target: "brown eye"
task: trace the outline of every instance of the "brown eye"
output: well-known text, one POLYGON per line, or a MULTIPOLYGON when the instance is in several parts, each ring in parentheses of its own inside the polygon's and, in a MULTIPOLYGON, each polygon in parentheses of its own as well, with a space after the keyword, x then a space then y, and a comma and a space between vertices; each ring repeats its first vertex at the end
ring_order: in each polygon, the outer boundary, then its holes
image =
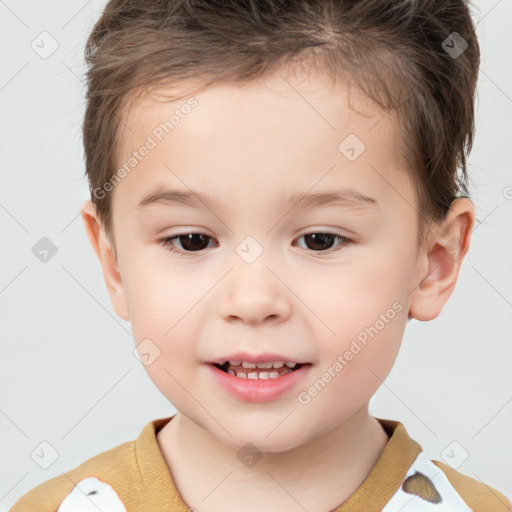
POLYGON ((315 233, 309 233, 301 236, 299 239, 304 238, 306 248, 321 253, 331 253, 336 251, 343 247, 355 243, 351 240, 338 234, 323 232, 319 232, 315 233), (330 249, 336 240, 339 240, 341 243, 333 249, 330 249))
POLYGON ((160 241, 166 250, 181 255, 185 255, 188 253, 192 254, 192 253, 201 251, 208 247, 209 240, 213 240, 211 237, 203 233, 187 233, 165 238, 160 241), (181 247, 176 247, 173 241, 177 240, 181 247))
POLYGON ((311 234, 304 235, 304 239, 308 248, 312 250, 320 250, 320 251, 329 249, 336 239, 335 235, 328 233, 313 233, 311 234))
POLYGON ((193 251, 202 250, 208 246, 208 236, 200 233, 191 233, 184 235, 179 235, 174 238, 177 238, 185 251, 193 251))

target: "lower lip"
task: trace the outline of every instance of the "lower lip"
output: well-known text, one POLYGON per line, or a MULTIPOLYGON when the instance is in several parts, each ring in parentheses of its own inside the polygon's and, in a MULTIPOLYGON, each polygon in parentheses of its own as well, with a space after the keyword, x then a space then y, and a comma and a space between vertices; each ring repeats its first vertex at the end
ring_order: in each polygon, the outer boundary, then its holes
POLYGON ((246 379, 235 376, 225 372, 209 362, 207 365, 218 383, 228 392, 240 400, 250 402, 266 402, 276 400, 288 392, 296 386, 300 380, 304 378, 309 371, 311 364, 303 364, 299 369, 274 379, 246 379))

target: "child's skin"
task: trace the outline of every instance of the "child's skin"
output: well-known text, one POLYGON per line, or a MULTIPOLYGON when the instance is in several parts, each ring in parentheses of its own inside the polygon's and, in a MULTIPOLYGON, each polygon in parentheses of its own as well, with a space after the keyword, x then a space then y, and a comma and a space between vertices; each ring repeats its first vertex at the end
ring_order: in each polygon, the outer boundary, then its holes
MULTIPOLYGON (((461 263, 469 248, 475 208, 469 199, 456 199, 441 227, 434 224, 426 250, 417 247, 417 205, 412 186, 399 164, 393 114, 384 115, 376 110, 367 118, 350 109, 341 81, 334 90, 326 77, 308 78, 303 71, 285 75, 287 82, 275 77, 239 86, 221 85, 193 95, 199 103, 113 190, 113 214, 118 266, 89 203, 83 214, 89 237, 99 258, 114 309, 119 316, 130 321, 136 344, 148 337, 159 347, 161 354, 146 370, 153 381, 179 412, 156 438, 184 501, 200 511, 328 511, 345 501, 365 480, 389 439, 368 410, 369 401, 387 376, 397 356, 408 316, 425 321, 436 319, 454 289, 461 263), (262 403, 237 400, 216 384, 206 363, 238 351, 251 353, 276 352, 313 364, 303 382, 279 399, 262 403), (289 211, 280 207, 280 198, 296 192, 327 192, 347 186, 376 199, 378 207, 330 207, 289 211), (298 402, 297 394, 308 389, 349 347, 352 341, 398 301, 403 308, 306 406, 298 402), (211 195, 220 205, 210 210, 199 201, 197 207, 156 203, 137 209, 137 203, 158 185, 211 195), (203 251, 180 257, 159 244, 159 239, 199 231, 212 237, 203 251), (327 249, 341 247, 325 257, 307 245, 302 235, 321 232, 340 234, 356 241, 342 248, 338 238, 327 249), (366 150, 352 163, 338 149, 339 143, 352 132, 366 144, 366 150), (236 247, 250 235, 264 248, 259 258, 250 265, 237 254, 236 247), (246 467, 236 455, 239 449, 250 440, 264 455, 254 466, 246 467), (454 257, 454 239, 460 239, 460 252, 454 257)), ((131 130, 124 141, 122 161, 143 144, 156 127, 186 101, 187 97, 167 104, 148 98, 131 111, 126 121, 131 130)), ((182 249, 178 238, 169 243, 182 249)))

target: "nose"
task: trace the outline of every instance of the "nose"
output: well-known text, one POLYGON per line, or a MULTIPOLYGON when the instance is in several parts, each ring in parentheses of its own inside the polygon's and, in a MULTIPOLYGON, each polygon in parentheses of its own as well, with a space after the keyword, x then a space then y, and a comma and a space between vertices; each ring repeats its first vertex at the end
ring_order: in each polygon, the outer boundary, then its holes
POLYGON ((291 292, 284 283, 285 279, 267 265, 263 259, 249 264, 244 261, 237 261, 221 285, 221 295, 218 308, 218 313, 225 321, 232 322, 238 321, 254 326, 264 322, 277 324, 283 322, 289 317, 291 310, 291 292))

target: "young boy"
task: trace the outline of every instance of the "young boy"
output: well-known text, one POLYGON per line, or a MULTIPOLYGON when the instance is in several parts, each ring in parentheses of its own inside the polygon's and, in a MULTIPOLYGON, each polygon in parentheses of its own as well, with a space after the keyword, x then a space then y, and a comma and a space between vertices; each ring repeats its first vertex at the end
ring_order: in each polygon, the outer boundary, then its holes
POLYGON ((91 199, 82 211, 87 233, 98 256, 115 313, 131 323, 138 354, 153 382, 179 412, 148 423, 138 438, 89 459, 80 466, 33 489, 18 501, 11 511, 185 512, 278 511, 340 512, 511 511, 511 504, 502 493, 428 456, 400 422, 369 416, 368 404, 395 362, 408 319, 431 320, 437 317, 453 291, 474 227, 475 211, 466 189, 466 158, 473 138, 473 106, 480 54, 469 10, 463 0, 424 1, 392 0, 110 0, 87 43, 88 91, 83 136, 91 199))

